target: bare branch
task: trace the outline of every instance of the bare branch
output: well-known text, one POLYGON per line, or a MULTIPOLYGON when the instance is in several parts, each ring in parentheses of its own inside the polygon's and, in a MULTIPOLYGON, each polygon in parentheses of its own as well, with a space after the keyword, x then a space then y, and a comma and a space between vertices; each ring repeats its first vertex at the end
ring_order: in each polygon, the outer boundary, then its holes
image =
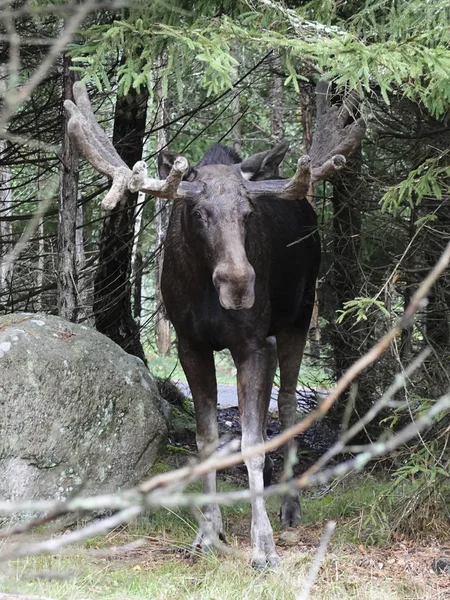
POLYGON ((44 216, 52 201, 56 192, 58 185, 58 181, 56 177, 50 184, 46 190, 44 196, 41 200, 38 208, 30 220, 14 248, 4 256, 0 263, 0 271, 12 269, 16 261, 38 228, 40 220, 44 216))
MULTIPOLYGON (((187 483, 208 472, 227 467, 280 446, 297 434, 305 430, 316 420, 324 415, 349 384, 368 366, 378 359, 389 346, 402 327, 407 326, 418 309, 424 306, 425 298, 434 283, 450 263, 450 243, 439 261, 419 287, 399 323, 386 334, 371 350, 354 364, 338 382, 321 407, 309 415, 301 422, 265 444, 252 447, 243 452, 227 455, 227 449, 222 449, 202 462, 156 476, 133 489, 123 493, 87 498, 73 498, 64 503, 53 501, 0 502, 0 513, 12 515, 19 512, 49 510, 59 514, 76 510, 94 510, 112 508, 120 511, 112 517, 97 521, 75 532, 31 545, 23 544, 0 556, 2 560, 13 557, 44 552, 52 552, 69 544, 106 531, 120 523, 124 523, 142 511, 145 507, 206 505, 212 503, 230 503, 238 499, 248 499, 258 495, 265 496, 308 486, 327 483, 331 478, 357 470, 363 469, 368 462, 391 451, 409 441, 419 433, 432 425, 437 418, 450 408, 450 394, 443 396, 423 415, 390 438, 372 443, 354 458, 332 468, 315 473, 310 471, 297 480, 269 488, 258 494, 252 494, 249 490, 216 494, 187 494, 182 491, 187 483)), ((233 450, 233 443, 228 449, 233 450)))
POLYGON ((448 413, 450 406, 450 394, 446 394, 439 399, 429 410, 413 422, 400 431, 392 435, 389 439, 377 442, 369 445, 354 458, 336 466, 308 476, 308 477, 301 476, 296 482, 296 487, 301 488, 313 485, 321 485, 336 477, 340 477, 349 473, 355 470, 360 471, 371 461, 375 459, 388 454, 402 445, 405 444, 432 425, 440 414, 448 413))
MULTIPOLYGON (((71 40, 73 35, 89 12, 95 7, 95 0, 87 0, 84 4, 79 5, 78 9, 67 24, 61 36, 55 40, 53 44, 50 48, 47 55, 25 85, 15 90, 9 89, 5 97, 7 101, 6 106, 3 112, 0 116, 0 134, 5 127, 13 113, 22 103, 28 99, 39 84, 44 78, 56 59, 71 40)), ((16 61, 12 66, 16 68, 16 61)))
MULTIPOLYGON (((351 460, 327 470, 308 477, 303 476, 297 480, 266 488, 263 492, 255 494, 248 490, 206 495, 207 494, 186 494, 182 491, 186 481, 185 477, 179 480, 177 488, 158 488, 148 495, 142 495, 137 488, 126 493, 129 506, 112 517, 97 521, 77 531, 31 545, 27 544, 18 545, 11 552, 0 554, 1 561, 22 556, 44 553, 51 553, 72 543, 81 541, 93 535, 106 532, 119 524, 127 522, 140 513, 144 507, 177 506, 203 506, 211 503, 230 504, 239 500, 248 500, 258 496, 269 496, 308 486, 328 483, 334 477, 344 475, 354 470, 361 470, 371 459, 384 455, 410 440, 433 423, 437 416, 450 409, 450 393, 440 399, 422 416, 386 441, 381 441, 368 446, 367 450, 351 460)), ((67 503, 86 508, 98 503, 98 497, 92 498, 80 498, 72 500, 67 503)), ((117 495, 102 496, 103 507, 117 506, 117 495)), ((8 510, 0 512, 13 513, 18 506, 24 503, 2 503, 8 510)), ((207 460, 209 470, 217 468, 218 461, 212 457, 207 460)), ((196 470, 194 465, 190 470, 192 477, 196 470)), ((27 504, 32 505, 33 500, 27 504)))
POLYGON ((97 520, 83 528, 66 534, 39 542, 19 546, 6 553, 0 554, 0 560, 8 560, 22 556, 31 556, 41 554, 50 554, 59 550, 73 543, 78 543, 93 536, 104 534, 122 524, 127 523, 135 517, 142 511, 142 507, 134 505, 120 511, 114 515, 109 517, 97 520))
POLYGON ((317 578, 320 567, 325 557, 330 540, 334 532, 336 526, 336 522, 330 520, 327 524, 318 549, 315 556, 314 560, 303 588, 301 592, 297 597, 296 600, 308 600, 312 588, 317 578))

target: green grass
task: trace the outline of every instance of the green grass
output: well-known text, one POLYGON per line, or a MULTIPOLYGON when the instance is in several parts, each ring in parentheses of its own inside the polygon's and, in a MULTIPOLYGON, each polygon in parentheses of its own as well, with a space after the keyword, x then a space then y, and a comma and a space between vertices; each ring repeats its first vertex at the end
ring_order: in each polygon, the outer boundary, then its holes
MULTIPOLYGON (((155 376, 185 382, 186 379, 180 363, 176 355, 166 356, 164 357, 152 354, 148 356, 148 365, 150 370, 155 376)), ((333 382, 322 367, 317 366, 313 364, 306 358, 302 366, 298 382, 300 387, 326 388, 331 386, 333 382)), ((236 370, 230 354, 228 350, 220 351, 215 353, 215 359, 217 379, 219 384, 228 385, 236 385, 236 370)), ((275 377, 275 384, 279 379, 279 370, 275 377)))
MULTIPOLYGON (((128 561, 113 562, 106 559, 91 559, 82 551, 65 558, 36 558, 23 560, 10 567, 7 584, 4 575, 0 575, 0 585, 3 590, 63 599, 90 598, 106 600, 234 600, 238 599, 257 600, 293 600, 302 587, 313 558, 309 553, 289 551, 284 553, 280 569, 275 572, 257 573, 244 560, 230 556, 220 557, 210 556, 199 559, 193 566, 190 561, 175 556, 151 562, 151 547, 146 558, 142 557, 140 561, 128 561), (35 579, 31 574, 55 571, 68 575, 66 581, 35 579)), ((337 554, 330 553, 323 567, 321 575, 310 598, 318 600, 351 599, 368 600, 414 598, 426 599, 416 587, 405 582, 399 585, 394 582, 365 579, 358 582, 351 574, 337 574, 336 566, 341 563, 337 554)))
MULTIPOLYGON (((180 363, 176 355, 166 356, 150 355, 148 358, 148 365, 151 372, 156 376, 164 378, 169 378, 175 381, 180 381, 187 382, 180 363)), ((219 384, 231 385, 236 383, 236 370, 228 351, 215 353, 215 359, 217 378, 219 384)))
MULTIPOLYGON (((181 548, 189 547, 197 528, 188 510, 156 510, 125 528, 120 528, 103 538, 95 538, 55 556, 34 557, 13 561, 0 571, 0 590, 60 599, 131 600, 294 600, 302 586, 311 565, 324 524, 328 519, 337 519, 338 526, 311 598, 315 600, 356 599, 360 600, 391 599, 438 599, 439 595, 430 595, 415 581, 400 573, 397 580, 391 576, 381 577, 376 573, 377 565, 355 571, 355 557, 358 546, 366 541, 360 523, 375 497, 387 489, 387 484, 369 476, 341 481, 333 491, 305 493, 302 504, 304 521, 299 530, 299 541, 313 538, 309 545, 305 541, 296 547, 280 547, 281 565, 277 571, 263 573, 254 571, 249 564, 250 509, 246 501, 223 509, 224 523, 232 553, 220 556, 214 554, 202 555, 195 561, 185 558, 181 548), (113 549, 140 540, 143 546, 121 553, 113 549)), ((271 498, 267 500, 269 516, 276 532, 279 499, 271 498)), ((220 490, 234 489, 228 481, 220 481, 220 490)), ((190 487, 191 491, 200 489, 197 482, 190 487)))

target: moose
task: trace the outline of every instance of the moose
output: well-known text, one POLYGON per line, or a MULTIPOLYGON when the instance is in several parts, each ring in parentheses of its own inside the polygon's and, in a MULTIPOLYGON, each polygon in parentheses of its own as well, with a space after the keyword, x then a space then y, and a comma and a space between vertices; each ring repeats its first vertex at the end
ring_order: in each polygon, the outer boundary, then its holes
MULTIPOLYGON (((112 179, 112 185, 101 205, 109 211, 120 203, 127 191, 145 193, 174 200, 167 233, 161 285, 166 311, 177 332, 179 357, 193 396, 197 430, 196 438, 199 451, 218 444, 217 409, 217 387, 213 351, 228 348, 236 365, 239 407, 242 430, 242 449, 262 443, 266 436, 266 419, 277 362, 280 369, 279 416, 283 430, 294 424, 296 413, 296 386, 315 298, 315 286, 320 260, 320 245, 315 213, 306 196, 311 183, 328 178, 345 164, 347 156, 358 147, 365 132, 364 120, 353 118, 351 107, 345 103, 340 106, 331 103, 328 83, 323 81, 317 85, 317 124, 310 155, 299 158, 295 174, 289 180, 278 177, 279 167, 288 149, 286 141, 244 160, 227 146, 213 145, 198 165, 192 168, 184 157, 168 152, 159 154, 159 179, 148 178, 146 164, 142 160, 130 168, 120 158, 106 134, 96 122, 85 87, 77 82, 74 87, 74 103, 67 100, 65 105, 70 117, 67 130, 80 153, 100 172, 112 179)), ((246 461, 252 500, 251 544, 253 565, 262 567, 279 563, 272 530, 261 492, 270 481, 271 462, 268 456, 260 455, 246 461)), ((204 509, 205 520, 200 526, 193 546, 206 549, 218 538, 225 539, 219 505, 211 504, 204 509)), ((301 519, 298 493, 288 493, 282 498, 280 515, 282 527, 296 526, 301 519)), ((209 472, 204 478, 204 491, 210 495, 216 492, 216 472, 209 472)), ((288 444, 284 450, 286 460, 292 447, 288 444)))

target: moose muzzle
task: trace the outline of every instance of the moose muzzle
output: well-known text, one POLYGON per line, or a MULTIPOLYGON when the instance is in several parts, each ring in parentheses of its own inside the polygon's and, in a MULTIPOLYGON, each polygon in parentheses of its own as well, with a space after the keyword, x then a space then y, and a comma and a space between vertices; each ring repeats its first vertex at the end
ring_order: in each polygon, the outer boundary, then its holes
POLYGON ((227 310, 235 310, 248 309, 253 306, 255 298, 255 292, 254 288, 255 282, 255 273, 253 268, 247 260, 246 265, 221 264, 216 267, 213 273, 213 283, 218 294, 220 303, 223 308, 227 310))

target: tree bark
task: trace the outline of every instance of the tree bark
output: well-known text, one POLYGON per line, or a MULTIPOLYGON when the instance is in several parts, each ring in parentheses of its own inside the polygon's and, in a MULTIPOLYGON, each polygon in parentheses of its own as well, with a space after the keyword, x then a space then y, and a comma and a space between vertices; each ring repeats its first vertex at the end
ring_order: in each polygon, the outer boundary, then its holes
MULTIPOLYGON (((283 106, 284 96, 284 84, 283 80, 281 59, 279 55, 276 55, 272 63, 272 68, 270 92, 270 125, 271 137, 274 141, 279 142, 284 139, 284 110, 283 106)), ((282 174, 280 170, 280 177, 282 174)))
MULTIPOLYGON (((4 257, 13 249, 13 240, 12 221, 0 221, 0 311, 2 305, 6 305, 12 292, 12 284, 13 270, 12 266, 3 261, 4 257)), ((8 148, 8 142, 0 138, 0 216, 5 217, 12 217, 11 169, 9 165, 3 162, 8 148)), ((7 71, 5 65, 0 65, 0 91, 3 93, 6 89, 5 80, 7 71)))
MULTIPOLYGON (((139 328, 132 316, 132 286, 130 281, 136 206, 138 194, 128 193, 124 201, 106 216, 101 233, 98 267, 94 284, 94 311, 96 328, 109 337, 129 353, 139 357, 146 362, 142 345, 140 341, 139 328)), ((139 93, 132 88, 126 96, 118 96, 116 104, 113 137, 113 142, 119 154, 127 165, 131 167, 142 158, 148 97, 148 92, 144 89, 139 93)))
MULTIPOLYGON (((231 134, 232 142, 232 147, 237 154, 241 155, 242 151, 241 113, 240 108, 240 97, 238 90, 234 89, 232 92, 234 95, 230 105, 232 116, 231 134)), ((234 42, 232 46, 232 50, 231 54, 235 59, 239 60, 239 54, 236 42, 234 42)), ((234 83, 238 80, 239 74, 238 65, 234 68, 233 83, 234 83)))
MULTIPOLYGON (((356 165, 354 158, 349 166, 335 176, 333 183, 333 195, 332 199, 333 207, 333 266, 331 276, 335 299, 335 310, 342 309, 345 303, 360 295, 361 281, 358 265, 361 248, 361 215, 358 201, 359 193, 359 185, 357 174, 351 167, 356 165)), ((360 347, 361 340, 357 330, 347 326, 345 321, 341 326, 333 326, 331 338, 336 378, 340 378, 359 356, 361 352, 360 347)))
POLYGON ((139 192, 136 206, 136 210, 133 245, 131 264, 133 288, 133 316, 138 326, 140 326, 140 322, 142 310, 142 272, 143 264, 142 255, 140 247, 140 237, 142 229, 143 217, 143 210, 145 202, 145 193, 139 192))
POLYGON ((78 276, 78 320, 86 320, 92 313, 92 280, 85 271, 86 261, 86 257, 84 243, 84 212, 82 203, 78 203, 76 217, 75 248, 75 257, 76 269, 78 276))
MULTIPOLYGON (((13 270, 12 266, 3 261, 7 254, 12 250, 13 242, 12 221, 0 221, 0 305, 6 304, 12 291, 12 286, 13 270)), ((0 214, 3 218, 12 216, 11 172, 9 165, 1 165, 2 155, 7 151, 7 142, 0 139, 0 214)))
MULTIPOLYGON (((63 110, 63 137, 60 192, 58 214, 58 236, 57 299, 58 315, 72 322, 76 322, 78 313, 77 290, 76 245, 76 228, 78 185, 78 155, 74 146, 70 141, 67 129, 67 116, 63 110)), ((75 79, 75 73, 70 71, 71 59, 65 54, 63 60, 63 100, 72 99, 72 90, 75 79)))
MULTIPOLYGON (((447 392, 450 382, 450 372, 448 368, 450 353, 450 277, 445 273, 434 285, 428 297, 425 316, 425 324, 426 342, 434 351, 426 362, 427 390, 430 396, 436 398, 447 392)), ((420 241, 423 252, 423 260, 430 270, 434 267, 444 249, 450 235, 450 209, 448 200, 444 202, 428 196, 422 200, 424 210, 428 214, 436 214, 437 218, 432 227, 428 230, 420 241)))
MULTIPOLYGON (((161 198, 155 198, 156 222, 156 229, 157 233, 156 246, 157 251, 155 261, 155 297, 157 310, 156 317, 156 333, 158 354, 164 356, 170 353, 171 337, 170 323, 167 318, 161 291, 161 277, 164 258, 164 244, 169 218, 169 202, 161 198)), ((164 124, 169 120, 168 111, 169 113, 169 99, 163 96, 161 85, 159 81, 157 88, 158 110, 156 121, 158 127, 163 127, 157 131, 157 148, 158 152, 168 146, 169 130, 164 124)))
MULTIPOLYGON (((314 89, 311 84, 305 82, 301 84, 300 93, 301 118, 303 133, 303 142, 305 153, 309 154, 311 149, 313 138, 314 91, 314 89)), ((311 354, 315 357, 320 358, 320 350, 321 334, 319 326, 319 312, 318 289, 318 282, 316 279, 316 289, 314 305, 309 333, 310 345, 311 354)), ((306 197, 315 210, 316 202, 313 183, 309 187, 306 197)))

